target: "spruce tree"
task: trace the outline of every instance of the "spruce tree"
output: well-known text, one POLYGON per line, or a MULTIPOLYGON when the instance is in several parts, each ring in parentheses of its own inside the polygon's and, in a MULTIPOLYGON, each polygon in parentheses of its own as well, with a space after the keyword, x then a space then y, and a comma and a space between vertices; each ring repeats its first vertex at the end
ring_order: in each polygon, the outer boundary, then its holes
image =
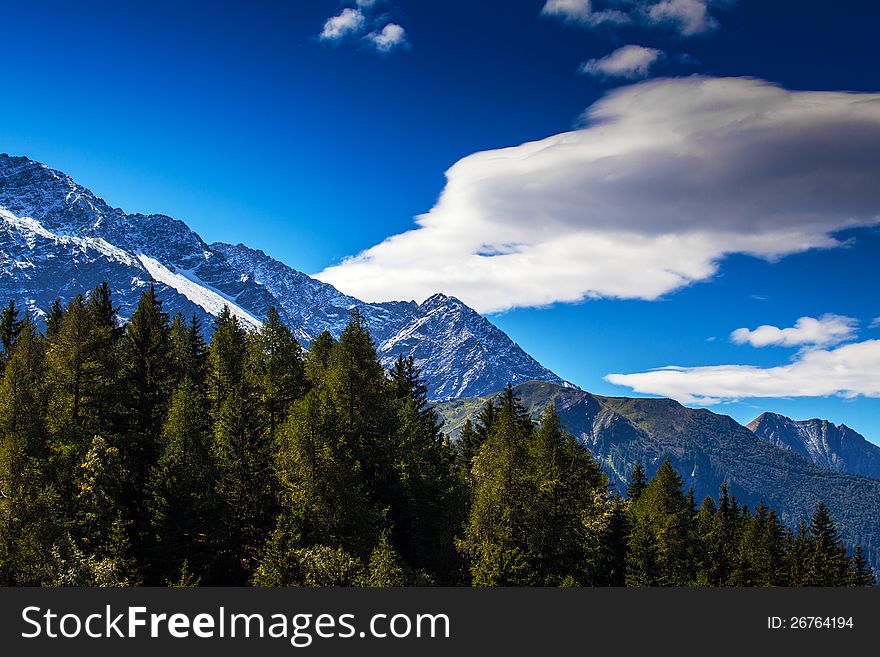
POLYGON ((464 519, 458 508, 461 497, 459 481, 454 472, 454 449, 440 432, 440 421, 433 406, 428 403, 427 388, 411 358, 401 358, 397 360, 390 373, 390 385, 395 413, 394 454, 393 458, 397 493, 389 509, 389 518, 394 529, 392 534, 397 551, 411 569, 425 570, 442 579, 449 579, 456 559, 452 548, 454 535, 464 519))
POLYGON ((631 500, 637 500, 644 490, 647 485, 647 477, 641 461, 637 461, 631 472, 629 480, 626 489, 627 498, 631 500))
POLYGON ((54 571, 51 556, 52 546, 61 540, 64 530, 60 515, 61 503, 49 472, 49 446, 45 422, 48 392, 45 383, 45 344, 29 319, 25 317, 0 384, 0 558, 0 582, 7 585, 39 585, 51 579, 54 571))
POLYGON ((837 528, 826 505, 820 501, 812 517, 809 532, 809 558, 807 563, 806 582, 807 586, 830 587, 846 586, 849 579, 849 562, 837 528))
POLYGON ((876 581, 874 572, 864 555, 861 545, 857 545, 854 549, 850 564, 849 581, 849 586, 854 587, 871 587, 876 586, 876 581))
POLYGON ((178 386, 174 394, 160 439, 158 461, 151 471, 148 486, 150 497, 151 527, 154 535, 152 573, 153 579, 159 582, 173 578, 184 567, 194 577, 206 583, 213 583, 211 569, 215 544, 215 525, 220 512, 215 498, 216 468, 211 451, 210 430, 207 412, 207 401, 202 388, 187 376, 178 386))
POLYGON ((530 518, 530 502, 535 495, 529 446, 532 424, 526 412, 510 385, 500 397, 490 433, 474 462, 473 472, 476 481, 470 515, 460 547, 463 554, 469 561, 473 584, 482 586, 529 585, 536 581, 529 563, 528 528, 530 518))
POLYGON ((249 360, 250 371, 256 386, 270 439, 275 435, 277 428, 284 422, 288 410, 292 403, 303 395, 306 384, 302 361, 301 348, 290 329, 283 323, 279 314, 275 308, 271 306, 263 326, 251 336, 249 360))
POLYGON ((226 571, 230 581, 242 583, 252 570, 270 530, 275 510, 275 485, 271 447, 263 430, 264 423, 260 413, 258 389, 248 371, 248 335, 237 318, 225 307, 218 319, 208 354, 208 397, 213 425, 212 450, 217 467, 217 491, 221 508, 220 555, 226 564, 226 571))
POLYGON ((19 319, 19 313, 15 305, 14 300, 10 300, 8 304, 0 313, 0 376, 2 376, 3 371, 11 356, 14 345, 21 330, 21 322, 19 319))
POLYGON ((690 510, 684 492, 681 478, 667 459, 659 468, 656 475, 632 506, 632 512, 637 542, 646 549, 650 546, 656 550, 656 565, 659 585, 686 586, 696 578, 693 556, 692 521, 690 510))
POLYGON ((607 490, 607 479, 590 452, 572 436, 564 431, 554 405, 550 404, 542 415, 538 428, 532 433, 529 446, 533 463, 532 484, 535 496, 531 504, 527 543, 536 580, 546 585, 558 585, 567 579, 581 584, 593 583, 597 575, 595 564, 599 563, 600 540, 587 540, 585 518, 600 514, 604 506, 604 498, 597 505, 594 492, 607 490))

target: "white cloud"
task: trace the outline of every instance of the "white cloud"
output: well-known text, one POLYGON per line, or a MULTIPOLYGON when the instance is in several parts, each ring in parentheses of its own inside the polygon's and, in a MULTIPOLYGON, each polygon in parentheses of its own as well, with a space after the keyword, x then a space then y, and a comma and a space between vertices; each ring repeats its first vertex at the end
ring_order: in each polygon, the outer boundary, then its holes
POLYGON ((870 340, 837 347, 831 350, 811 350, 800 353, 793 363, 784 366, 765 368, 741 365, 727 365, 685 368, 672 366, 635 374, 610 374, 606 378, 610 383, 628 387, 639 393, 669 397, 682 403, 708 405, 751 398, 821 397, 836 395, 846 398, 863 397, 880 397, 880 340, 870 340))
POLYGON ((652 66, 660 60, 664 55, 663 51, 637 45, 626 45, 599 59, 592 59, 584 63, 581 67, 581 73, 602 77, 614 77, 632 79, 647 76, 652 66))
POLYGON ((618 24, 634 23, 647 27, 671 26, 684 36, 689 36, 710 31, 717 27, 717 20, 712 16, 710 5, 721 4, 727 0, 605 0, 601 3, 590 0, 547 0, 542 10, 542 14, 589 26, 594 26, 611 23, 618 24))
POLYGON ((359 9, 349 8, 344 8, 340 14, 331 17, 326 20, 319 38, 323 40, 334 41, 339 41, 345 38, 356 34, 363 30, 365 23, 365 16, 359 9))
POLYGON ((585 112, 585 128, 514 147, 478 153, 464 158, 447 171, 447 185, 432 210, 416 219, 417 228, 387 240, 316 275, 346 292, 368 300, 423 299, 438 291, 455 295, 482 312, 602 297, 654 299, 691 283, 711 278, 726 254, 741 253, 772 259, 814 248, 839 246, 833 232, 880 221, 880 94, 793 92, 755 79, 690 77, 644 82, 614 91, 585 112))
POLYGON ((649 21, 660 24, 669 23, 677 27, 682 35, 689 36, 709 31, 717 27, 717 22, 710 13, 708 8, 709 0, 663 0, 653 3, 646 3, 644 9, 647 13, 649 21))
POLYGON ((361 8, 370 8, 377 4, 378 4, 379 0, 356 0, 357 6, 361 8))
POLYGON ((870 328, 874 329, 879 328, 880 328, 880 317, 878 317, 871 321, 870 328))
POLYGON ((592 26, 608 23, 614 23, 621 24, 630 22, 631 18, 626 12, 616 9, 594 10, 592 0, 547 0, 542 10, 543 15, 557 17, 570 22, 576 22, 592 26))
POLYGON ((389 23, 383 27, 381 31, 370 33, 367 37, 368 41, 380 52, 386 53, 402 47, 407 46, 405 29, 396 23, 389 23))
POLYGON ((820 318, 802 317, 797 320, 794 327, 781 329, 775 326, 763 325, 753 330, 746 328, 739 328, 732 332, 731 337, 732 341, 738 344, 749 344, 755 347, 776 346, 801 346, 805 345, 830 346, 853 339, 859 322, 854 318, 832 314, 824 314, 820 318))

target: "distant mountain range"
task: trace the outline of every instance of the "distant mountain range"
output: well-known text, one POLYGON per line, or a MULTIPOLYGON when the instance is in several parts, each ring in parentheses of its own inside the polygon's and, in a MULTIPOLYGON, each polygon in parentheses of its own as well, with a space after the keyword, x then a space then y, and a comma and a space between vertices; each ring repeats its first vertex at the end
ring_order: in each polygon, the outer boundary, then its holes
POLYGON ((836 425, 826 420, 814 419, 796 421, 784 416, 772 413, 764 413, 747 425, 750 430, 776 447, 791 451, 809 460, 817 465, 842 472, 865 475, 880 479, 880 448, 867 440, 860 434, 843 424, 836 425))
MULTIPOLYGON (((705 409, 689 409, 672 400, 605 397, 544 382, 528 382, 514 387, 532 416, 538 417, 549 404, 555 405, 565 428, 590 449, 609 476, 611 484, 622 490, 635 463, 640 460, 651 476, 666 457, 683 477, 686 487, 694 489, 698 505, 706 495, 716 497, 721 484, 726 481, 741 503, 756 505, 762 500, 777 509, 783 521, 791 526, 809 518, 820 499, 828 505, 849 544, 862 544, 876 567, 880 563, 880 480, 818 465, 791 449, 780 449, 727 416, 715 414, 705 409)), ((445 430, 456 437, 467 418, 474 419, 479 410, 493 395, 477 398, 446 401, 437 406, 445 423, 445 430)))
POLYGON ((144 288, 153 281, 167 311, 200 315, 209 331, 211 322, 226 304, 246 326, 257 327, 273 304, 305 345, 326 329, 337 337, 348 321, 351 309, 358 308, 367 322, 386 367, 400 355, 413 355, 426 378, 432 400, 485 394, 499 389, 507 383, 537 379, 563 384, 562 379, 533 359, 492 323, 455 298, 438 294, 421 303, 411 302, 365 303, 250 248, 219 243, 208 245, 183 222, 161 214, 130 214, 112 207, 66 175, 29 159, 0 154, 0 300, 13 299, 40 322, 56 296, 65 301, 107 280, 124 319, 130 316, 144 288))

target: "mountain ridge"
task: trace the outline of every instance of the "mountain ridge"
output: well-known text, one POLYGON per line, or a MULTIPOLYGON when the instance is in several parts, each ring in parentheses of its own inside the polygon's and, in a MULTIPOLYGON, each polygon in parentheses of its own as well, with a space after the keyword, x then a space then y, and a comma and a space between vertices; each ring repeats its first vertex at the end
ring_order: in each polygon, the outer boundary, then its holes
POLYGON ((326 330, 338 337, 354 307, 365 317, 386 368, 399 356, 413 356, 425 372, 431 400, 489 393, 509 381, 516 383, 533 378, 565 383, 562 379, 536 361, 493 324, 455 298, 437 294, 421 304, 411 301, 365 303, 245 245, 208 244, 182 221, 163 214, 130 214, 110 205, 65 174, 27 158, 0 154, 0 300, 13 299, 40 323, 56 297, 65 301, 107 280, 123 319, 129 318, 142 291, 153 282, 168 312, 200 315, 208 331, 224 304, 248 327, 257 327, 272 305, 304 344, 326 330), (434 321, 439 311, 451 322, 441 331, 434 321), (396 335, 405 329, 406 337, 396 335))
POLYGON ((778 447, 798 454, 817 465, 841 472, 864 475, 880 479, 880 448, 869 441, 863 436, 844 424, 836 425, 832 422, 817 418, 802 420, 795 420, 779 414, 766 412, 745 426, 759 437, 778 447))

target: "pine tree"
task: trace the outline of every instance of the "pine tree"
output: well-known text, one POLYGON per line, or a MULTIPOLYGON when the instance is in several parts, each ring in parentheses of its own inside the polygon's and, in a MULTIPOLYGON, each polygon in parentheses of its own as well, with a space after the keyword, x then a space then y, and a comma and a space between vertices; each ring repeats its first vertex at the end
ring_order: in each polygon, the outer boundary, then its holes
POLYGON ((284 422, 288 410, 292 403, 304 394, 306 384, 302 361, 301 348, 290 329, 283 323, 275 307, 270 307, 263 325, 252 337, 250 343, 249 366, 257 389, 270 438, 274 436, 277 428, 284 422))
POLYGON ((788 581, 784 566, 785 552, 785 531, 774 510, 767 507, 761 500, 745 533, 744 540, 744 548, 748 553, 748 558, 754 569, 754 580, 752 584, 756 586, 783 586, 788 581))
POLYGON ((248 337, 237 318, 225 307, 218 319, 208 354, 208 397, 213 425, 212 453, 218 468, 217 491, 221 507, 221 558, 226 562, 226 571, 232 581, 243 582, 252 570, 271 528, 275 507, 275 481, 272 466, 271 446, 263 432, 263 422, 260 416, 257 389, 247 370, 248 337))
POLYGON ((214 494, 216 482, 216 468, 212 457, 206 400, 203 390, 187 376, 179 385, 174 394, 160 440, 158 461, 152 470, 148 484, 150 497, 151 525, 156 537, 152 567, 154 580, 161 581, 174 577, 179 569, 185 568, 200 581, 211 582, 214 541, 214 526, 219 512, 214 494))
POLYGON ((402 587, 406 585, 406 574, 398 556, 391 543, 389 531, 383 531, 378 544, 371 554, 366 575, 363 579, 362 585, 367 587, 380 588, 402 587))
POLYGON ((56 298, 51 305, 46 318, 46 327, 45 338, 51 342, 55 341, 61 329, 61 324, 64 314, 64 309, 60 299, 56 298))
POLYGON ((584 519, 604 511, 604 498, 596 505, 594 491, 606 491, 607 479, 590 452, 572 436, 564 431, 554 405, 550 404, 543 414, 538 427, 531 435, 530 450, 533 463, 533 479, 534 499, 531 503, 527 542, 536 579, 547 585, 558 585, 567 579, 583 584, 591 583, 597 575, 595 564, 599 562, 600 541, 598 536, 588 543, 584 519))
POLYGON ((374 500, 383 507, 390 506, 399 494, 394 464, 395 446, 387 440, 394 432, 394 410, 385 372, 381 365, 364 319, 358 310, 353 309, 349 323, 332 349, 326 376, 326 387, 339 417, 339 428, 348 448, 361 465, 366 484, 374 500))
POLYGON ((0 558, 0 582, 9 585, 38 585, 52 577, 51 547, 62 537, 63 529, 59 519, 59 497, 51 481, 48 464, 49 448, 45 421, 48 395, 45 383, 45 345, 29 318, 24 318, 0 384, 0 558))
POLYGON ((807 563, 806 582, 808 586, 833 587, 846 586, 849 578, 849 564, 844 547, 837 528, 826 505, 820 501, 811 519, 809 534, 809 558, 807 563))
POLYGON ((165 419, 171 391, 171 352, 169 319, 163 308, 152 284, 142 295, 121 340, 120 346, 122 367, 121 384, 125 394, 126 410, 125 432, 129 443, 126 447, 126 455, 130 460, 130 467, 145 473, 155 461, 157 439, 165 419))
POLYGON ((2 376, 3 371, 11 356, 13 348, 21 330, 21 322, 18 317, 19 313, 15 305, 14 300, 10 300, 8 305, 0 313, 0 376, 2 376))
POLYGON ((647 486, 647 477, 641 461, 637 461, 631 472, 629 480, 626 489, 627 498, 631 500, 637 500, 647 486))
MULTIPOLYGON (((149 474, 159 455, 159 438, 167 413, 171 390, 171 358, 168 316, 162 309, 162 305, 152 284, 142 295, 119 343, 120 371, 120 390, 123 396, 117 443, 128 476, 125 487, 126 493, 123 503, 127 519, 131 521, 132 543, 139 557, 143 560, 151 542, 148 537, 150 532, 149 494, 146 489, 149 474)), ((66 329, 69 318, 65 317, 63 325, 66 329)))
POLYGON ((785 561, 787 573, 787 585, 794 587, 809 586, 808 571, 810 556, 809 528, 805 522, 801 521, 795 531, 787 531, 786 538, 785 561))
POLYGON ((323 380, 325 372, 329 368, 331 355, 336 341, 330 333, 331 332, 325 330, 310 343, 309 348, 304 357, 304 369, 306 377, 309 381, 313 381, 323 380))
POLYGON ((473 461, 482 445, 482 442, 479 435, 476 431, 470 418, 467 418, 455 444, 456 452, 456 465, 458 470, 463 478, 470 487, 471 479, 471 469, 473 465, 473 461))
POLYGON ((656 548, 656 564, 659 585, 686 586, 695 579, 692 533, 692 521, 681 478, 667 459, 659 468, 656 475, 632 506, 633 523, 638 545, 646 550, 652 546, 656 548))
POLYGON ((459 511, 460 487, 454 471, 454 449, 440 432, 440 422, 434 407, 428 403, 426 386, 414 364, 414 359, 400 357, 390 372, 390 385, 395 413, 394 464, 397 494, 389 509, 389 518, 395 530, 392 534, 396 548, 410 568, 426 570, 443 579, 449 579, 456 560, 452 547, 454 535, 464 518, 459 511))
POLYGON ((175 387, 187 379, 199 388, 205 384, 205 376, 207 353, 207 347, 202 333, 201 322, 195 313, 188 324, 181 313, 177 313, 172 321, 170 336, 170 347, 172 363, 172 379, 175 387))
POLYGON ((319 386, 309 391, 303 399, 295 404, 279 438, 277 461, 282 488, 281 500, 283 507, 273 541, 298 548, 319 545, 342 547, 359 556, 367 556, 375 543, 381 514, 372 501, 365 483, 361 467, 344 440, 340 438, 339 419, 332 398, 319 386))
POLYGON ((876 581, 874 572, 864 555, 861 545, 857 545, 854 549, 850 564, 849 581, 849 586, 854 587, 871 587, 876 586, 876 581))
POLYGON ((500 398, 490 433, 475 460, 473 470, 476 481, 470 515, 460 549, 469 562, 473 584, 481 586, 528 585, 535 581, 528 562, 527 528, 530 517, 529 501, 534 498, 534 482, 529 451, 529 441, 532 430, 531 420, 512 389, 509 385, 500 398))
POLYGON ((124 485, 128 478, 118 449, 110 444, 102 436, 94 436, 75 476, 76 491, 75 546, 87 555, 100 559, 115 559, 118 564, 125 563, 132 558, 126 541, 120 537, 125 533, 126 522, 121 515, 124 485))

